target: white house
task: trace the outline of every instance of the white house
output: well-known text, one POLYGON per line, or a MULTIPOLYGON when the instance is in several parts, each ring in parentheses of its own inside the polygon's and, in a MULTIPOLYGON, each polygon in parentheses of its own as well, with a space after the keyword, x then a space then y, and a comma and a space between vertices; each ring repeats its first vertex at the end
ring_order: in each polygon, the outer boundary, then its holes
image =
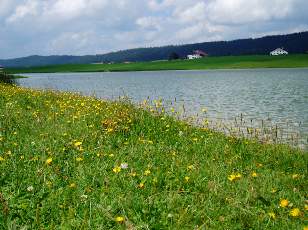
POLYGON ((187 59, 197 59, 201 58, 206 57, 209 55, 201 50, 196 50, 192 53, 194 54, 187 55, 187 59))
POLYGON ((187 57, 189 60, 202 58, 203 57, 199 54, 190 54, 192 55, 187 55, 187 57))
POLYGON ((271 52, 270 53, 271 56, 284 55, 288 55, 288 52, 286 51, 282 48, 278 48, 273 51, 271 52))

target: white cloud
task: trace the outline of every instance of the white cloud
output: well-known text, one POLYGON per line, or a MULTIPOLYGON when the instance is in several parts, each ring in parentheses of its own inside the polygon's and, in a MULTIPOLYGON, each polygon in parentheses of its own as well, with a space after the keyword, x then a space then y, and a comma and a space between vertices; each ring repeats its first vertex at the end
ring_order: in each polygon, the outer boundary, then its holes
POLYGON ((191 43, 205 41, 224 40, 269 34, 275 34, 303 30, 307 30, 308 24, 308 0, 181 0, 119 0, 115 1, 99 0, 0 0, 0 58, 36 54, 88 54, 105 52, 128 48, 159 45, 191 43))
POLYGON ((29 16, 34 16, 38 14, 38 3, 37 1, 29 0, 23 4, 16 7, 15 12, 6 20, 11 23, 16 21, 21 20, 26 17, 29 16))

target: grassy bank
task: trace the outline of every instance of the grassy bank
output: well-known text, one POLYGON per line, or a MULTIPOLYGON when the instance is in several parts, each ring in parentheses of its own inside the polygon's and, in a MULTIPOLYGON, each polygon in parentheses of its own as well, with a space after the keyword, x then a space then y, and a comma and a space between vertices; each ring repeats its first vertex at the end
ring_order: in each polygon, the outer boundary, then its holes
POLYGON ((118 102, 104 101, 72 94, 38 91, 0 84, 0 229, 177 229, 304 229, 304 219, 307 214, 307 172, 308 154, 282 145, 264 145, 251 141, 229 137, 201 128, 196 128, 160 113, 160 105, 146 109, 137 108, 127 102, 118 102))
POLYGON ((39 67, 18 69, 9 69, 9 73, 29 73, 52 72, 90 72, 113 71, 145 71, 168 70, 191 70, 214 69, 234 69, 257 68, 287 68, 308 67, 308 55, 297 55, 279 56, 275 57, 271 56, 264 56, 260 55, 258 56, 238 56, 216 57, 210 57, 201 59, 193 60, 160 61, 154 62, 143 62, 124 64, 125 63, 117 64, 93 64, 71 65, 60 65, 39 67))

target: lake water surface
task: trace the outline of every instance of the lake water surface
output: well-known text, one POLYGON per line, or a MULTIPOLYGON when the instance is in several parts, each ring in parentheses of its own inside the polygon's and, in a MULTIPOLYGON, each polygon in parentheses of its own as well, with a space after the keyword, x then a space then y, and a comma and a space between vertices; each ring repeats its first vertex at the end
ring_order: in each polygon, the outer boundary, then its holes
POLYGON ((185 105, 187 115, 201 114, 202 108, 206 107, 208 111, 206 115, 210 120, 231 122, 242 114, 246 120, 252 121, 252 123, 260 125, 260 121, 270 121, 271 125, 276 124, 287 132, 290 128, 300 136, 300 144, 307 146, 308 124, 308 69, 253 69, 251 70, 219 70, 197 71, 172 71, 138 72, 126 72, 78 73, 63 73, 23 74, 29 78, 17 80, 21 86, 43 89, 54 89, 64 91, 80 92, 86 95, 94 95, 100 98, 111 99, 116 99, 120 96, 127 96, 135 102, 139 102, 147 98, 154 99, 162 98, 167 103, 177 101, 177 105, 185 105))

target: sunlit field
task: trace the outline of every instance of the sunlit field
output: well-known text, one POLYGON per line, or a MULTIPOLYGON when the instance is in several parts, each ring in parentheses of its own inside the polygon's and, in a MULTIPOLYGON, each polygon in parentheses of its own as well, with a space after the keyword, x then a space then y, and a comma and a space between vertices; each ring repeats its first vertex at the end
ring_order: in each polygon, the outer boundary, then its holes
POLYGON ((308 208, 307 187, 307 171, 308 157, 307 153, 284 145, 260 144, 257 140, 240 138, 212 131, 206 127, 195 127, 166 114, 160 103, 145 103, 139 107, 124 99, 117 101, 105 101, 75 94, 33 90, 2 84, 0 85, 0 229, 302 229, 307 230, 305 223, 308 208))

